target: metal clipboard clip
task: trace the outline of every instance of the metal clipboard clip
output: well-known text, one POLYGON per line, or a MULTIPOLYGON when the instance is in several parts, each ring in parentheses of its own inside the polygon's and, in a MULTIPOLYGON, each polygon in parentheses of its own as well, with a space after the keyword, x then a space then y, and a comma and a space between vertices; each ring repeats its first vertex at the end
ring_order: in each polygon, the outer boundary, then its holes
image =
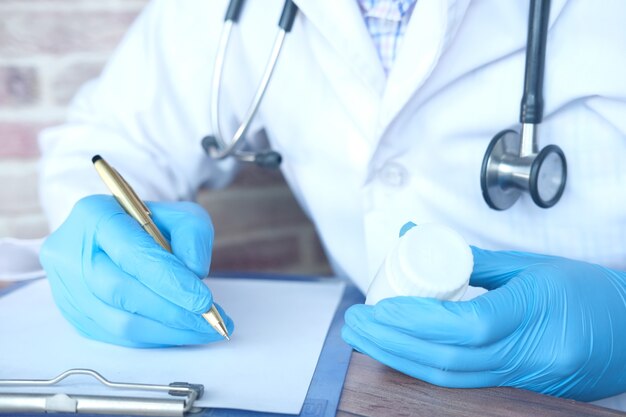
POLYGON ((72 375, 85 375, 93 377, 108 388, 125 390, 159 392, 166 393, 171 396, 186 397, 182 399, 129 397, 119 396, 84 395, 70 395, 62 393, 41 394, 37 393, 0 393, 0 413, 39 413, 59 412, 81 414, 93 413, 98 414, 121 414, 146 416, 183 417, 186 413, 200 411, 192 406, 194 401, 202 396, 204 391, 204 385, 175 382, 168 385, 160 385, 112 382, 106 379, 96 371, 89 369, 71 369, 50 380, 0 380, 0 389, 4 387, 52 387, 72 375))

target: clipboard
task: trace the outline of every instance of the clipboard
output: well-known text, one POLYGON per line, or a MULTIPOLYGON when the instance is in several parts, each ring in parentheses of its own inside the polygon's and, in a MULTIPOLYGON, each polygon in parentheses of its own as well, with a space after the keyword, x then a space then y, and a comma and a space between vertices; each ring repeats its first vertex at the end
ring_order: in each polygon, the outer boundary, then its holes
MULTIPOLYGON (((26 389, 25 394, 0 394, 0 416, 6 415, 28 417, 39 417, 48 411, 59 417, 83 416, 90 417, 100 417, 104 415, 128 417, 135 416, 185 416, 208 417, 286 417, 286 414, 271 413, 229 409, 202 409, 194 407, 193 402, 203 395, 203 386, 187 382, 173 382, 169 385, 133 384, 117 381, 110 381, 94 369, 69 370, 51 380, 21 380, 18 384, 25 387, 46 385, 51 386, 65 378, 69 378, 76 374, 91 376, 112 390, 111 396, 67 395, 62 393, 54 394, 29 394, 26 389), (114 391, 126 389, 136 391, 158 391, 164 394, 162 398, 146 397, 121 397, 116 395, 114 391), (28 403, 31 408, 23 406, 28 403)), ((335 416, 351 355, 352 348, 342 340, 341 335, 344 314, 349 306, 364 302, 364 296, 350 281, 341 279, 347 283, 344 292, 329 329, 299 417, 330 417, 335 416)), ((327 279, 323 278, 299 276, 280 276, 265 274, 250 274, 220 273, 219 277, 233 277, 253 279, 285 280, 311 282, 327 279)), ((28 284, 28 282, 22 282, 0 291, 0 296, 28 284)))

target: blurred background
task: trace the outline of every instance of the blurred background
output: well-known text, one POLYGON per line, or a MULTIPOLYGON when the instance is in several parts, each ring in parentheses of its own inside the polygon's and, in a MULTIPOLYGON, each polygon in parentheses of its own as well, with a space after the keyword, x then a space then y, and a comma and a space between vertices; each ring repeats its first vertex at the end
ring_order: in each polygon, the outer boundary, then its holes
MULTIPOLYGON (((96 77, 127 28, 148 1, 144 0, 0 0, 0 237, 36 238, 45 236, 49 231, 38 201, 37 180, 38 149, 36 136, 42 128, 62 123, 68 104, 76 91, 86 80, 96 77)), ((215 224, 216 234, 213 268, 220 270, 257 271, 304 274, 329 274, 330 270, 314 229, 297 204, 279 172, 272 172, 249 166, 240 173, 233 185, 224 190, 202 191, 198 200, 209 211, 215 224)))

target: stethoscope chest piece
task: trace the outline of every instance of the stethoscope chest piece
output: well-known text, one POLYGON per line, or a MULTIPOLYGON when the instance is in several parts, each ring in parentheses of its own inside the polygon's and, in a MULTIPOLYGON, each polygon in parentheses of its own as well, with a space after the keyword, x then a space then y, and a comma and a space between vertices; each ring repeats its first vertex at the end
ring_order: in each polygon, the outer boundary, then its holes
POLYGON ((513 130, 505 130, 496 135, 489 144, 483 160, 481 171, 481 188, 484 199, 491 208, 498 210, 505 210, 513 205, 524 191, 529 191, 533 201, 540 207, 549 208, 556 204, 562 196, 565 187, 567 175, 567 163, 563 152, 557 145, 549 145, 545 147, 538 153, 533 153, 525 156, 520 154, 522 136, 513 130))
POLYGON ((499 133, 491 140, 484 156, 481 171, 481 187, 484 200, 492 209, 505 210, 512 206, 524 192, 528 192, 535 204, 543 208, 549 208, 557 203, 564 191, 567 174, 567 163, 563 152, 557 145, 548 145, 538 151, 537 131, 543 117, 543 79, 550 4, 550 0, 530 0, 529 20, 523 93, 520 112, 521 133, 511 130, 505 130, 499 133))

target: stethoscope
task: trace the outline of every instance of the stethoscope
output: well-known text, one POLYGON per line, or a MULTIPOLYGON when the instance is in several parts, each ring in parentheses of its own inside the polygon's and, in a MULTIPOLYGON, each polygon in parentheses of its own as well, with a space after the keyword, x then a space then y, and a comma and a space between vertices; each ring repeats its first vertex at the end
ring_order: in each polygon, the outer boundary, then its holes
MULTIPOLYGON (((537 128, 543 117, 543 81, 550 0, 530 0, 530 5, 523 94, 520 113, 521 133, 508 129, 497 134, 491 141, 484 156, 481 171, 481 187, 484 200, 492 209, 505 210, 512 206, 524 192, 529 192, 533 201, 540 207, 549 208, 556 204, 562 196, 566 184, 567 166, 563 151, 557 145, 549 145, 538 151, 537 128)), ((286 35, 292 28, 298 9, 292 0, 286 0, 279 21, 279 29, 261 80, 245 116, 229 142, 225 142, 220 123, 219 105, 222 75, 228 46, 233 26, 237 23, 244 0, 231 0, 226 12, 213 72, 211 106, 211 117, 214 133, 202 139, 202 147, 212 158, 219 159, 234 157, 240 161, 253 162, 262 167, 277 168, 283 159, 279 153, 270 149, 254 152, 240 150, 245 135, 266 91, 280 54, 286 35)))
POLYGON ((259 107, 275 68, 287 33, 291 31, 298 9, 292 0, 286 0, 278 23, 279 29, 261 80, 245 116, 229 142, 225 141, 221 129, 219 108, 222 74, 227 50, 233 26, 238 23, 244 0, 231 0, 228 6, 220 39, 213 71, 211 105, 211 119, 214 130, 214 134, 202 138, 202 145, 205 151, 212 157, 216 159, 223 159, 231 156, 241 161, 248 162, 253 162, 264 168, 278 168, 282 160, 281 154, 270 149, 258 152, 246 152, 239 149, 243 143, 243 138, 249 127, 259 107))

